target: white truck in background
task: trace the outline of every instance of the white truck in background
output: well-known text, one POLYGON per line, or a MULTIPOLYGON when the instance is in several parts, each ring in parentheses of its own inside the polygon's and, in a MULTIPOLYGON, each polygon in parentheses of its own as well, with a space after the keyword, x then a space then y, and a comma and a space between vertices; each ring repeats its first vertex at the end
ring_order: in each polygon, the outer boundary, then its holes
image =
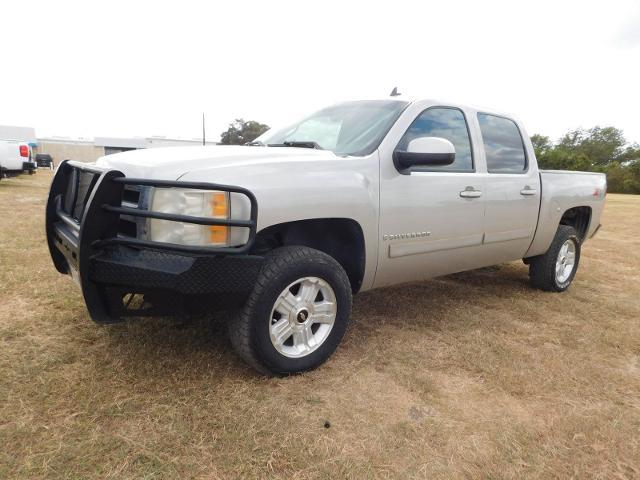
POLYGON ((0 178, 8 176, 15 175, 25 172, 31 174, 35 173, 37 166, 34 160, 30 146, 25 142, 13 140, 0 140, 0 178))

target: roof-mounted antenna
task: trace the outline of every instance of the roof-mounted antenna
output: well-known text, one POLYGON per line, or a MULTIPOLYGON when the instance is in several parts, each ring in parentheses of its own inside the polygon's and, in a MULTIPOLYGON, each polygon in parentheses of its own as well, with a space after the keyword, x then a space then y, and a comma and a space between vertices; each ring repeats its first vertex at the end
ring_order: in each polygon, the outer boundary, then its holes
POLYGON ((399 96, 402 94, 398 92, 397 87, 394 87, 390 94, 391 97, 399 96))

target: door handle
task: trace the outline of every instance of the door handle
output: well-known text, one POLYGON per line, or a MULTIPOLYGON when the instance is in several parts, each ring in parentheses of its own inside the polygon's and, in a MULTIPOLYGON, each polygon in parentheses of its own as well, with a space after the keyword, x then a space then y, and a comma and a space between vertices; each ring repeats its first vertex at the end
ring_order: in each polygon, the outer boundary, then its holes
POLYGON ((471 186, 467 186, 464 190, 460 192, 460 197, 467 198, 477 198, 482 196, 482 192, 478 190, 471 186))
POLYGON ((535 195, 537 192, 537 190, 532 188, 528 186, 524 186, 526 187, 520 191, 520 194, 526 196, 535 195))

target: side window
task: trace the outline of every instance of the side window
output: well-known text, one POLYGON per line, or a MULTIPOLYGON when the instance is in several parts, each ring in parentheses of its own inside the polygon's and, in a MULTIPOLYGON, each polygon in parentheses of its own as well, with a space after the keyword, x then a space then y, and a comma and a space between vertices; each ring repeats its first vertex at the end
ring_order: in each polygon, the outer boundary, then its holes
POLYGON ((519 130, 516 124, 511 120, 506 118, 488 114, 479 113, 478 116, 486 157, 488 173, 523 173, 527 167, 527 162, 522 138, 519 130))
POLYGON ((441 107, 427 109, 418 116, 407 130, 397 146, 398 150, 406 150, 409 142, 416 138, 425 137, 440 137, 448 140, 455 146, 455 161, 452 165, 430 167, 429 170, 436 171, 440 170, 468 172, 473 170, 472 152, 466 120, 461 110, 455 108, 441 107))

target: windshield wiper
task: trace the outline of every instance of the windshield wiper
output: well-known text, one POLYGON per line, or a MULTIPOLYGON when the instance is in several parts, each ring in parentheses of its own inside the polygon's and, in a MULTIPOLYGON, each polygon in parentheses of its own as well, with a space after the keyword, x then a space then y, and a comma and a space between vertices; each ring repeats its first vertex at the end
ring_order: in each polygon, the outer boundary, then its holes
POLYGON ((265 146, 265 144, 261 141, 257 140, 253 140, 255 141, 247 142, 243 145, 248 146, 265 146))
POLYGON ((306 148, 324 150, 317 142, 313 141, 286 141, 280 144, 268 144, 269 147, 285 147, 302 148, 306 148))

